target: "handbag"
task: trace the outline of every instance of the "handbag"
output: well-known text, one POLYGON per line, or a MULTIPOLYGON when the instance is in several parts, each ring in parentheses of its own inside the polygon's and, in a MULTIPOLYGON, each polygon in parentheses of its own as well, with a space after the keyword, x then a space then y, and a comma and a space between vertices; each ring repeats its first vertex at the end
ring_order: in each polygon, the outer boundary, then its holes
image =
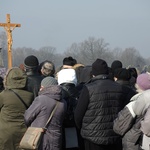
POLYGON ((28 127, 25 133, 20 142, 19 147, 19 148, 24 149, 31 149, 33 150, 38 149, 39 146, 45 131, 47 130, 47 126, 52 118, 53 115, 56 110, 57 106, 58 108, 58 104, 59 102, 57 101, 55 106, 45 126, 45 127, 42 128, 38 127, 28 127))

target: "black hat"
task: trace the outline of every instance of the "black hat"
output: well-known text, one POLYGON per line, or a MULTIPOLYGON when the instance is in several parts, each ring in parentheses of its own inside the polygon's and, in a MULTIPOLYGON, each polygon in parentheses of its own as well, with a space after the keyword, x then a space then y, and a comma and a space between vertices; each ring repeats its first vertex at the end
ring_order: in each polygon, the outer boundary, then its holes
POLYGON ((118 60, 116 60, 112 62, 111 66, 113 73, 115 69, 122 68, 122 62, 118 60))
POLYGON ((39 62, 36 56, 32 55, 28 56, 27 56, 24 61, 24 64, 26 68, 33 68, 38 66, 39 64, 39 62))
POLYGON ((92 65, 92 75, 96 75, 95 76, 102 74, 108 74, 109 70, 108 72, 108 67, 107 63, 103 60, 101 59, 97 59, 92 65))
POLYGON ((131 74, 129 70, 125 68, 119 68, 115 70, 114 73, 114 77, 118 78, 118 79, 127 81, 130 80, 131 76, 131 74))
POLYGON ((70 56, 69 57, 65 57, 63 60, 63 65, 73 66, 78 62, 70 56))
POLYGON ((134 68, 128 68, 128 69, 130 72, 131 76, 134 76, 132 77, 137 78, 138 74, 136 68, 132 67, 134 68))

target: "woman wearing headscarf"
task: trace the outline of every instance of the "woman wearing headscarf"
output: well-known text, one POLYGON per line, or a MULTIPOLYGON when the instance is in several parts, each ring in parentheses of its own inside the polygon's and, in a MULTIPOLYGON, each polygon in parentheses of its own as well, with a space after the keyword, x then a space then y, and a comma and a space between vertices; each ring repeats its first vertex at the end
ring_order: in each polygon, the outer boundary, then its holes
POLYGON ((19 68, 16 67, 9 70, 8 70, 4 79, 4 88, 5 88, 0 94, 0 150, 20 150, 19 147, 19 145, 20 141, 26 130, 26 126, 24 122, 24 116, 23 116, 26 109, 32 102, 33 98, 33 94, 24 90, 24 88, 26 84, 27 79, 27 75, 19 68), (15 93, 16 93, 21 97, 25 104, 25 106, 23 103, 18 97, 15 93))

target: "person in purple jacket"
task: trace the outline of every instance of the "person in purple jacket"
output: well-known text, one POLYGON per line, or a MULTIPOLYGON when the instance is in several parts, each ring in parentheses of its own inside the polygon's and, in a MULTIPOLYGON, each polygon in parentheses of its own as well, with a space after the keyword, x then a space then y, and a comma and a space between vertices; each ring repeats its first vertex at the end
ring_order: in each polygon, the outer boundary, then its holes
POLYGON ((31 105, 26 111, 24 116, 26 125, 28 126, 39 127, 44 127, 52 111, 56 105, 57 100, 59 103, 57 108, 49 124, 45 133, 44 134, 39 150, 61 150, 62 146, 62 126, 66 110, 66 103, 62 98, 62 88, 57 84, 57 80, 55 78, 51 77, 46 77, 42 80, 41 85, 41 87, 39 92, 39 96, 35 98, 35 99, 31 105))

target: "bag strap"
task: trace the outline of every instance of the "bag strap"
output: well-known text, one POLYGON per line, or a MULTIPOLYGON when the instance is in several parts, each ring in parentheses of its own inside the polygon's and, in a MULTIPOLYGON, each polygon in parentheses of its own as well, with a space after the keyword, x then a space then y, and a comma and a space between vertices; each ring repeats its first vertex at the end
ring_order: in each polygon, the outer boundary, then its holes
POLYGON ((14 90, 10 89, 15 95, 19 98, 26 108, 27 110, 28 107, 26 103, 24 101, 14 90))
POLYGON ((47 122, 46 123, 45 127, 44 127, 46 130, 47 126, 51 120, 58 106, 59 102, 57 101, 55 106, 52 112, 51 113, 49 118, 47 122))

